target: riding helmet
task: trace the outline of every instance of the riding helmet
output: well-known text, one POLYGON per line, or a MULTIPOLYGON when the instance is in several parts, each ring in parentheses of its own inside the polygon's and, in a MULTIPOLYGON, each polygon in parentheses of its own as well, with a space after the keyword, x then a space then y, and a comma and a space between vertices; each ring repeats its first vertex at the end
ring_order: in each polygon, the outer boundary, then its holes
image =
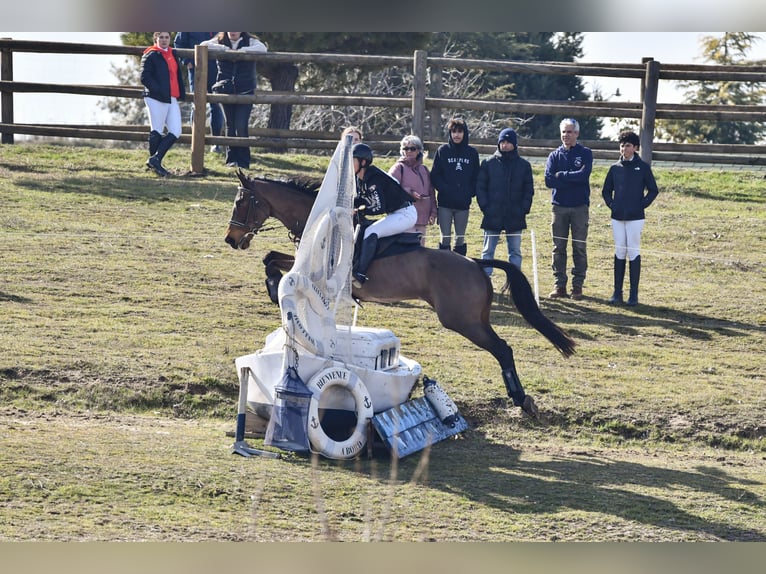
POLYGON ((373 153, 370 147, 366 144, 362 143, 358 143, 353 146, 352 151, 352 156, 361 160, 367 160, 367 165, 372 164, 373 160, 373 153))

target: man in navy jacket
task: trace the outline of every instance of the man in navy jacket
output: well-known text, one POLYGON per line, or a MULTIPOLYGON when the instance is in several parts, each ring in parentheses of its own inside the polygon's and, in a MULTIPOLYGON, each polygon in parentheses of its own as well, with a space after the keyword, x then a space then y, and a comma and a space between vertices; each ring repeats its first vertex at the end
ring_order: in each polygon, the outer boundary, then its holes
POLYGON ((575 119, 568 118, 561 121, 560 128, 562 145, 552 152, 548 157, 545 168, 545 185, 551 189, 553 253, 552 264, 555 286, 549 297, 564 298, 569 296, 567 292, 567 243, 571 230, 572 242, 572 299, 582 299, 587 267, 587 254, 586 245, 589 221, 590 176, 593 160, 592 150, 576 142, 579 136, 579 124, 575 119))

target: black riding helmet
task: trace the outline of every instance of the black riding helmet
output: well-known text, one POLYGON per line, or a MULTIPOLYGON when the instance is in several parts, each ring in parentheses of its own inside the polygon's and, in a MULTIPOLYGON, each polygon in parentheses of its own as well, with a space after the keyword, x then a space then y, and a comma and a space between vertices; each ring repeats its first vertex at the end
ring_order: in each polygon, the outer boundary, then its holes
POLYGON ((352 157, 360 159, 360 164, 364 166, 372 164, 373 160, 373 153, 370 147, 366 144, 362 143, 358 143, 353 146, 352 151, 352 157), (361 164, 361 160, 367 160, 366 164, 361 164))

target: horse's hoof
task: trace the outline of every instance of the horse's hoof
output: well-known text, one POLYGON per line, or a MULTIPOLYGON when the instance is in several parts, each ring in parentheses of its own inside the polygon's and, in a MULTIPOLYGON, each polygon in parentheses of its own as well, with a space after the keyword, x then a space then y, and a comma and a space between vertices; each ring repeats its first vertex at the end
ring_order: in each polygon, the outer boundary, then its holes
POLYGON ((535 419, 539 419, 539 411, 537 406, 534 400, 530 395, 526 395, 523 402, 522 409, 527 414, 531 417, 535 419))

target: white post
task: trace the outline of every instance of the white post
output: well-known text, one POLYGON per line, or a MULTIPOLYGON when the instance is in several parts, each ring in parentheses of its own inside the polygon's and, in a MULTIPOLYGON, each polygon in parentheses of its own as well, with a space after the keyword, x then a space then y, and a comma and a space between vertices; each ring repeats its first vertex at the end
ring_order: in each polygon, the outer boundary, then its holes
POLYGON ((535 233, 533 229, 530 232, 532 248, 533 281, 535 296, 536 301, 539 307, 539 298, 538 275, 537 261, 536 242, 535 233))

